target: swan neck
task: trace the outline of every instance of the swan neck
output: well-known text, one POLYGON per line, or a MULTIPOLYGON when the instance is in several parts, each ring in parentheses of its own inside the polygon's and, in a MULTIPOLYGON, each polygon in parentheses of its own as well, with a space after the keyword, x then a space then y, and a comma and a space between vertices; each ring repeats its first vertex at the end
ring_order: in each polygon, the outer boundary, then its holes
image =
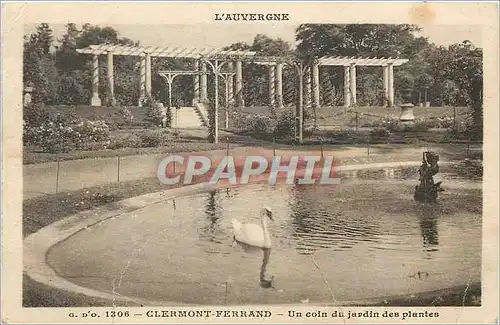
POLYGON ((264 214, 262 214, 261 217, 261 221, 262 227, 265 233, 267 233, 267 216, 264 214))
POLYGON ((262 214, 261 217, 262 228, 264 233, 264 242, 266 246, 269 246, 271 241, 268 229, 267 218, 268 217, 264 214, 262 214))

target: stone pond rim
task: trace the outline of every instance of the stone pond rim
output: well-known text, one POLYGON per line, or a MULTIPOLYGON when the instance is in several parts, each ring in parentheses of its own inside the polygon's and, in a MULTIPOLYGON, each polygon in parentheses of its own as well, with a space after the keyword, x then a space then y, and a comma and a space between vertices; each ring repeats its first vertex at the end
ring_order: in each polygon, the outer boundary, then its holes
MULTIPOLYGON (((138 299, 123 297, 113 296, 107 293, 79 286, 60 277, 46 264, 45 256, 49 249, 56 244, 70 237, 80 231, 101 221, 118 215, 125 212, 139 209, 159 201, 164 201, 166 197, 159 194, 164 192, 152 193, 128 199, 115 203, 88 211, 84 211, 70 217, 63 219, 52 224, 27 237, 24 241, 25 253, 24 257, 25 261, 24 271, 35 281, 64 290, 83 294, 91 297, 95 297, 125 302, 138 301, 138 299)), ((386 167, 418 166, 421 162, 412 162, 384 163, 368 165, 343 166, 342 170, 376 169, 386 167)), ((205 192, 207 189, 206 184, 198 184, 166 191, 173 197, 178 196, 183 196, 200 192, 205 192)), ((448 164, 451 162, 442 162, 442 164, 448 164)))

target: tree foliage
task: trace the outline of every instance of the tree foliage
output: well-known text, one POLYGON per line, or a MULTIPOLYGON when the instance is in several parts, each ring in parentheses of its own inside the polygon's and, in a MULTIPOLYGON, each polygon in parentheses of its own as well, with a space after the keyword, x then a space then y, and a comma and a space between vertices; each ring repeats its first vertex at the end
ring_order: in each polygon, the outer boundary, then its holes
MULTIPOLYGON (((267 106, 269 102, 268 84, 269 80, 268 72, 269 67, 250 63, 251 64, 243 64, 242 72, 244 76, 243 91, 244 101, 246 105, 255 106, 267 106)), ((244 50, 255 51, 260 55, 267 56, 284 57, 292 55, 294 53, 289 43, 279 38, 274 39, 262 34, 257 34, 254 39, 252 45, 242 42, 235 43, 223 48, 226 50, 244 50)), ((294 76, 288 70, 284 70, 283 80, 290 80, 294 81, 294 76)))
MULTIPOLYGON (((83 24, 81 31, 72 23, 66 24, 66 31, 58 41, 58 45, 53 52, 54 41, 53 33, 48 24, 42 23, 37 27, 35 32, 28 37, 25 36, 23 58, 24 58, 23 75, 25 86, 34 86, 33 98, 34 102, 42 102, 48 104, 57 104, 74 105, 87 103, 90 97, 91 75, 91 64, 89 57, 78 54, 75 50, 93 44, 108 44, 139 45, 128 38, 121 38, 116 30, 110 27, 101 27, 88 24, 83 24)), ((135 105, 138 100, 138 77, 130 72, 136 70, 137 60, 131 57, 114 56, 115 93, 120 104, 127 105, 135 105)), ((100 63, 100 79, 105 81, 106 69, 106 63, 100 63)), ((105 82, 101 82, 100 89, 101 98, 106 98, 106 89, 105 82)))

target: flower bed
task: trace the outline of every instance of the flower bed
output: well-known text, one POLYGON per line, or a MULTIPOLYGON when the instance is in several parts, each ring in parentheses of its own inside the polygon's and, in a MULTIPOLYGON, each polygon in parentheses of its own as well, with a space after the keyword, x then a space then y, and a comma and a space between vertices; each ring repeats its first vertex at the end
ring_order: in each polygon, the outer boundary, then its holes
POLYGON ((110 142, 109 140, 110 132, 109 127, 104 121, 100 120, 93 121, 85 119, 79 119, 68 123, 49 121, 43 122, 39 125, 35 126, 31 126, 24 122, 23 125, 23 139, 26 144, 36 145, 46 152, 56 153, 57 152, 68 152, 76 149, 81 150, 86 150, 105 149, 110 142))

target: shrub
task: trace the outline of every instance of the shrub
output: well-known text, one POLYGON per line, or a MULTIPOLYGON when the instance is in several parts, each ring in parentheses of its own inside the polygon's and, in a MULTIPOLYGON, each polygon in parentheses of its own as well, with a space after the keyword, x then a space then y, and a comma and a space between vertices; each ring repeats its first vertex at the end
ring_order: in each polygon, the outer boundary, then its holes
POLYGON ((156 126, 162 127, 163 122, 163 118, 166 118, 166 126, 169 127, 171 126, 172 116, 172 111, 170 107, 167 108, 165 113, 165 109, 161 103, 156 100, 152 97, 148 97, 144 102, 143 100, 143 106, 146 107, 146 116, 145 120, 156 126))
POLYGON ((75 136, 78 140, 78 142, 96 142, 96 143, 109 141, 110 133, 109 127, 104 120, 99 120, 93 121, 86 119, 81 119, 74 125, 73 129, 75 133, 75 136))
POLYGON ((233 112, 229 112, 231 123, 234 128, 240 130, 246 130, 248 126, 248 122, 249 114, 236 111, 231 111, 233 112))
POLYGON ((134 118, 130 109, 124 107, 120 107, 117 113, 118 116, 122 118, 125 123, 129 123, 133 122, 134 118))
POLYGON ((370 137, 370 142, 374 143, 381 142, 387 142, 389 138, 390 134, 390 132, 385 128, 376 128, 372 130, 369 135, 370 137))
POLYGON ((118 134, 110 140, 110 143, 108 147, 110 149, 131 148, 138 148, 143 147, 143 144, 141 139, 138 135, 134 134, 118 134))
POLYGON ((258 133, 263 132, 268 132, 272 129, 271 122, 271 118, 260 114, 255 114, 257 115, 253 115, 249 116, 248 123, 248 130, 258 133))
MULTIPOLYGON (((147 107, 146 116, 145 120, 156 126, 160 127, 162 126, 163 118, 163 110, 161 106, 157 105, 152 105, 151 107, 147 107)), ((169 125, 168 122, 167 125, 169 125)))
POLYGON ((380 124, 379 126, 388 130, 393 131, 397 131, 401 129, 401 124, 399 119, 396 115, 388 114, 381 119, 380 124))
POLYGON ((37 145, 45 152, 53 153, 66 152, 76 149, 74 130, 70 126, 66 126, 49 121, 38 126, 31 126, 25 125, 24 132, 24 138, 31 144, 37 145))
POLYGON ((43 103, 37 103, 35 104, 30 104, 25 106, 23 110, 23 121, 26 126, 37 126, 41 125, 46 121, 50 120, 50 113, 46 108, 43 103))
POLYGON ((436 127, 437 125, 434 121, 430 120, 418 119, 416 119, 414 123, 405 127, 405 131, 422 132, 427 131, 431 128, 436 127))
POLYGON ((472 130, 474 126, 472 113, 468 113, 463 115, 462 115, 459 121, 459 129, 462 130, 468 131, 472 130))
POLYGON ((329 138, 332 138, 336 140, 349 141, 353 141, 358 138, 358 134, 353 130, 333 130, 335 131, 330 131, 325 135, 329 138))
MULTIPOLYGON (((106 122, 111 130, 115 130, 127 126, 131 125, 134 121, 134 117, 131 112, 130 109, 123 107, 119 107, 118 111, 106 114, 105 119, 106 122)), ((93 120, 100 119, 98 118, 94 118, 93 120)))
POLYGON ((158 129, 156 130, 148 130, 139 134, 139 137, 143 147, 156 147, 163 146, 167 145, 170 139, 168 131, 164 129, 158 129))
POLYGON ((448 129, 450 129, 451 130, 456 128, 456 126, 454 118, 450 116, 444 116, 442 117, 437 119, 437 127, 448 129))
POLYGON ((356 125, 359 126, 363 124, 362 120, 364 117, 364 113, 362 112, 360 112, 356 114, 356 112, 351 112, 347 124, 348 126, 352 126, 355 127, 356 125))
POLYGON ((295 134, 295 115, 290 112, 285 112, 278 117, 277 122, 274 128, 274 132, 273 133, 275 138, 280 139, 294 138, 295 134))
POLYGON ((105 148, 109 143, 109 128, 103 120, 93 121, 82 119, 68 124, 58 123, 51 121, 45 122, 38 126, 29 126, 24 123, 24 136, 28 143, 40 146, 43 151, 52 153, 65 152, 71 151, 77 149, 84 150, 105 148))
POLYGON ((272 118, 261 114, 253 114, 237 112, 233 111, 230 114, 233 127, 239 130, 244 131, 257 132, 255 133, 265 132, 269 132, 273 129, 272 122, 272 118))
POLYGON ((70 124, 77 118, 76 114, 73 109, 67 108, 60 108, 57 110, 52 110, 48 108, 42 103, 38 103, 25 106, 23 110, 23 119, 28 126, 39 126, 47 123, 51 121, 56 124, 70 124))

